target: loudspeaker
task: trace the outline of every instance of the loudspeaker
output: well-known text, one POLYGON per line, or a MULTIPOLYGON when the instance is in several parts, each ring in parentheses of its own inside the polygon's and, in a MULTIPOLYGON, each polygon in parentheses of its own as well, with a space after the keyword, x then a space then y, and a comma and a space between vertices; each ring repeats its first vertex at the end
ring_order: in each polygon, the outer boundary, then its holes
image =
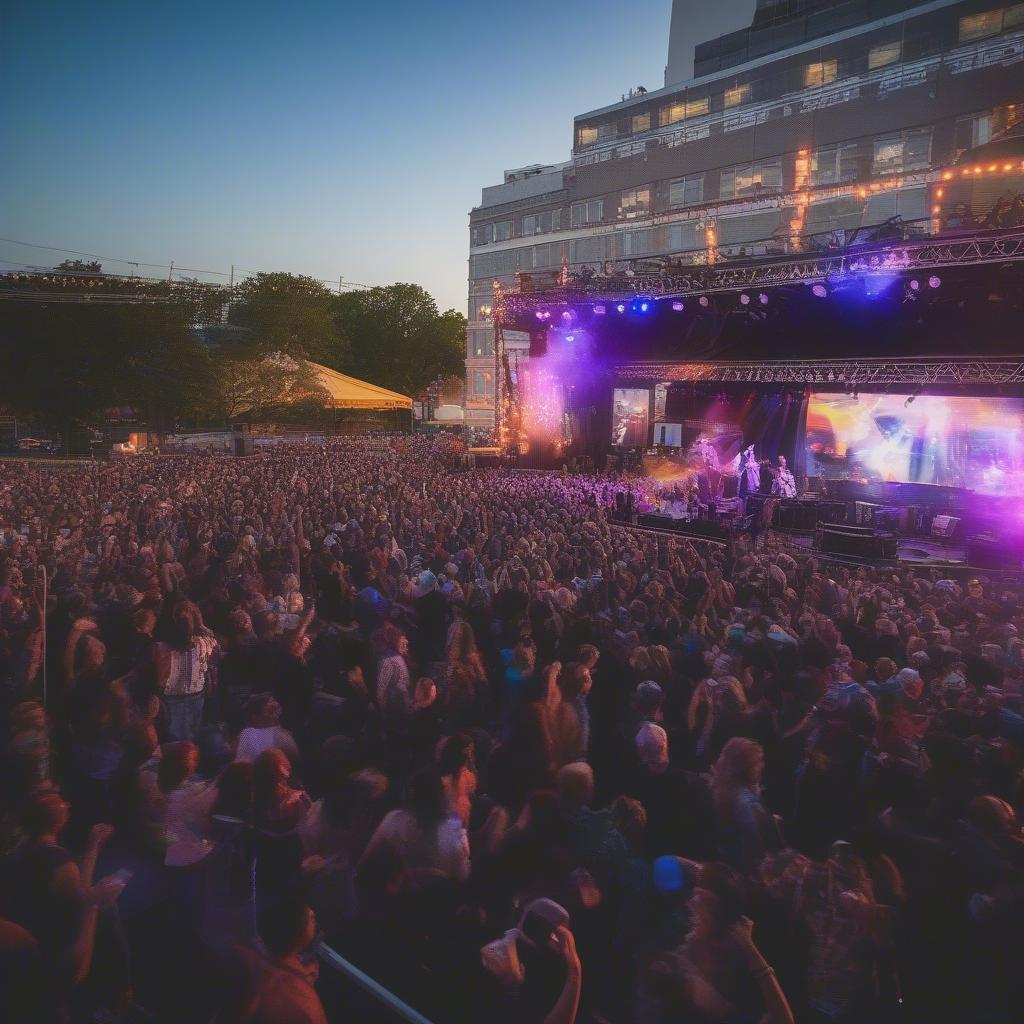
POLYGON ((936 515, 932 521, 931 530, 931 536, 935 538, 949 539, 953 537, 960 522, 959 518, 946 515, 936 515))
POLYGON ((254 452, 254 441, 251 433, 245 433, 243 434, 235 434, 233 438, 233 450, 235 456, 251 456, 254 452))
POLYGON ((1020 570, 1022 563, 1022 540, 1003 536, 998 537, 990 533, 968 537, 966 548, 968 565, 973 568, 995 570, 1020 570))
POLYGON ((894 534, 886 532, 876 532, 873 528, 833 525, 822 527, 818 534, 818 549, 823 552, 850 556, 867 560, 895 559, 897 554, 897 539, 894 534))

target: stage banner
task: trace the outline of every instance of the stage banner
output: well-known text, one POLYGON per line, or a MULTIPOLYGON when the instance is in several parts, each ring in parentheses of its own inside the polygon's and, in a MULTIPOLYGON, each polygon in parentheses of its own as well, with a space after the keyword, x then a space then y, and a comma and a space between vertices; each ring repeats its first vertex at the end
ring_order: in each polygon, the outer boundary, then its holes
POLYGON ((666 418, 666 414, 668 387, 668 383, 658 383, 654 390, 654 419, 655 423, 663 422, 666 418))

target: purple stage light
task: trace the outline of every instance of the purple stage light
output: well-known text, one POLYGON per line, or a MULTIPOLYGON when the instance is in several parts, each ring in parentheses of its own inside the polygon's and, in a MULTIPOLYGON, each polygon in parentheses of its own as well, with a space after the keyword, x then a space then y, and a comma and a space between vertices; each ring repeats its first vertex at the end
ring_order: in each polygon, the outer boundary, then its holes
POLYGON ((745 306, 749 305, 750 301, 750 296, 745 293, 741 293, 739 297, 740 303, 745 306))
POLYGON ((575 335, 571 334, 567 334, 565 338, 567 342, 571 343, 575 341, 575 335))
POLYGON ((920 290, 920 282, 916 279, 912 279, 909 283, 911 290, 916 291, 920 290))
POLYGON ((626 308, 624 303, 618 303, 615 308, 618 313, 624 313, 626 308))
POLYGON ((758 297, 760 304, 764 305, 768 304, 769 299, 767 294, 762 292, 758 297))
POLYGON ((930 288, 935 289, 939 288, 941 284, 941 279, 935 275, 931 275, 928 280, 928 284, 930 288))
POLYGON ((817 283, 812 286, 812 292, 815 297, 824 298, 828 296, 828 291, 825 285, 820 283, 817 283))
POLYGON ((672 310, 676 312, 682 312, 684 309, 684 303, 681 301, 672 301, 672 310))
POLYGON ((603 304, 595 304, 593 307, 593 313, 596 315, 606 315, 606 306, 603 304))
POLYGON ((563 320, 568 321, 572 320, 574 315, 571 310, 564 310, 561 315, 563 320))
POLYGON ((709 299, 705 296, 700 296, 699 303, 702 307, 707 308, 709 305, 709 299))

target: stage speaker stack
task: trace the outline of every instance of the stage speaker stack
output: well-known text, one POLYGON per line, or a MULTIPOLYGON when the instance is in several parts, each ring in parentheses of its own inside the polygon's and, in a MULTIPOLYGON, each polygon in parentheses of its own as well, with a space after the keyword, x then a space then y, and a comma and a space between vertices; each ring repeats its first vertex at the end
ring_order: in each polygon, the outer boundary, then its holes
POLYGON ((877 531, 872 527, 829 525, 820 528, 817 537, 817 547, 820 552, 846 556, 866 560, 884 560, 895 559, 897 554, 897 538, 894 533, 877 531))
POLYGON ((863 525, 868 526, 872 524, 875 511, 881 507, 880 505, 873 503, 861 501, 855 501, 855 521, 857 525, 863 525))

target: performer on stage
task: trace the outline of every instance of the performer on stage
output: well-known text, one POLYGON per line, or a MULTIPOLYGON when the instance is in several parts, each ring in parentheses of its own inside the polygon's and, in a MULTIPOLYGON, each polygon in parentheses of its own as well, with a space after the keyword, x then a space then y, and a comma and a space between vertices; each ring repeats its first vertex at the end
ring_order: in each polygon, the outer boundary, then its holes
POLYGON ((769 467, 773 477, 772 494, 786 498, 792 498, 796 497, 797 490, 794 476, 788 468, 786 458, 779 454, 778 459, 779 465, 777 469, 769 467))
POLYGON ((745 497, 751 494, 756 494, 760 488, 761 463, 756 458, 754 445, 751 445, 743 451, 743 462, 742 466, 743 476, 741 482, 741 496, 745 497))

